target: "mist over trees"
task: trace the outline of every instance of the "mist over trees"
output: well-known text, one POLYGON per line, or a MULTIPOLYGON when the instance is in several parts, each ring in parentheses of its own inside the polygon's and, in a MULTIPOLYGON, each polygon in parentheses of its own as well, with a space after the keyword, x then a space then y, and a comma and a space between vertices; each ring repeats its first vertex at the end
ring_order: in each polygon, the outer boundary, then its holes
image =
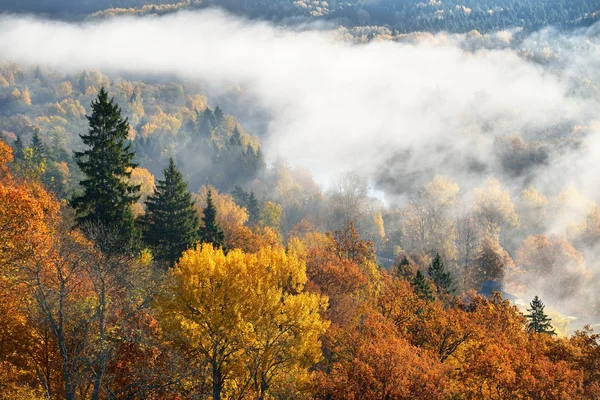
MULTIPOLYGON (((135 1, 61 3, 29 1, 2 4, 12 11, 37 11, 63 18, 109 19, 116 15, 168 14, 179 10, 217 5, 249 17, 282 21, 299 17, 342 22, 349 28, 297 34, 259 22, 257 40, 274 35, 284 41, 270 42, 278 53, 268 63, 288 57, 278 45, 293 43, 302 55, 303 45, 342 40, 343 46, 316 49, 372 53, 402 48, 415 55, 414 39, 452 59, 460 48, 459 65, 467 70, 503 60, 515 67, 499 81, 520 83, 497 96, 474 74, 473 96, 451 98, 446 89, 424 87, 425 96, 394 97, 393 110, 407 126, 384 126, 388 110, 374 107, 374 99, 385 90, 380 80, 374 87, 354 78, 336 103, 328 94, 332 74, 310 76, 323 91, 315 92, 287 70, 267 70, 265 81, 230 72, 253 68, 249 60, 260 46, 244 49, 228 75, 210 70, 211 82, 201 81, 191 72, 171 75, 96 71, 25 63, 0 62, 0 398, 19 399, 400 399, 588 399, 600 397, 600 335, 593 330, 600 318, 600 206, 593 190, 577 190, 596 181, 593 168, 565 178, 594 153, 600 77, 579 58, 574 69, 567 66, 575 50, 596 48, 592 29, 585 38, 556 37, 544 30, 528 36, 522 32, 550 24, 563 28, 589 25, 597 18, 592 3, 583 1, 391 1, 369 2, 193 1, 180 3, 135 1), (530 98, 521 90, 535 87, 550 105, 531 102, 526 111, 504 105, 530 98), (254 115, 248 98, 257 103, 273 100, 266 113, 254 115), (463 32, 474 29, 491 34, 431 35, 436 31, 463 32), (295 135, 321 150, 311 154, 298 144, 295 135), (297 158, 279 158, 285 140, 297 158), (296 161, 305 157, 315 165, 314 172, 296 161), (354 103, 369 111, 366 119, 355 110, 354 103), (300 120, 320 121, 311 131, 300 120), (322 165, 332 168, 324 185, 322 165), (412 117, 419 110, 432 121, 412 117), (266 133, 248 128, 269 125, 266 133), (364 164, 366 154, 377 159, 364 164)), ((303 68, 334 68, 323 53, 303 68)), ((336 74, 374 64, 341 63, 339 56, 336 74)), ((243 20, 233 19, 236 30, 247 36, 243 20)), ((206 14, 220 25, 229 15, 206 14)), ((451 90, 466 90, 462 80, 451 90)))

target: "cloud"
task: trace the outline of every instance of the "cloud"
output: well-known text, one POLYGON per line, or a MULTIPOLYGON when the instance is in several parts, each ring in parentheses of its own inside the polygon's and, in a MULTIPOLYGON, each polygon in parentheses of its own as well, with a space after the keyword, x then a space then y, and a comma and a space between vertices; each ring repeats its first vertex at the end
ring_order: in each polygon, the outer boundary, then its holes
MULTIPOLYGON (((465 50, 471 37, 437 35, 435 39, 418 43, 376 42, 359 45, 337 40, 326 31, 296 30, 277 27, 265 22, 250 22, 212 9, 199 12, 185 12, 161 17, 122 18, 76 24, 46 21, 30 17, 3 17, 0 21, 0 59, 30 64, 42 63, 64 70, 98 69, 119 72, 123 71, 150 74, 174 74, 210 83, 212 87, 239 86, 257 109, 265 111, 269 117, 265 148, 268 158, 285 157, 291 162, 311 168, 318 176, 333 175, 341 171, 356 169, 385 185, 388 191, 402 193, 402 184, 394 188, 393 180, 410 175, 420 182, 420 176, 447 172, 455 175, 460 180, 494 167, 491 146, 497 137, 528 132, 544 132, 561 125, 568 126, 575 121, 585 124, 596 102, 569 94, 572 76, 564 77, 565 69, 555 70, 524 58, 513 48, 465 50)), ((584 60, 578 63, 580 69, 589 64, 584 60)))
POLYGON ((106 72, 177 76, 203 81, 212 91, 233 85, 240 88, 239 104, 252 109, 244 115, 266 115, 267 123, 248 124, 267 127, 262 138, 265 154, 270 161, 282 156, 291 163, 311 169, 321 183, 347 170, 363 173, 391 200, 402 198, 440 173, 457 180, 463 193, 481 184, 489 176, 494 176, 515 193, 528 184, 551 196, 571 186, 595 200, 600 194, 600 183, 596 175, 600 167, 600 140, 597 119, 600 84, 600 48, 597 37, 598 25, 578 32, 563 33, 549 29, 528 36, 518 31, 504 31, 489 35, 404 35, 393 41, 375 41, 361 45, 339 39, 344 35, 321 27, 284 28, 264 22, 248 21, 213 9, 154 17, 135 18, 129 17, 79 23, 48 21, 32 17, 0 16, 0 61, 47 65, 67 72, 94 68, 106 72), (499 143, 522 143, 503 139, 519 135, 527 141, 525 148, 502 147, 499 143))

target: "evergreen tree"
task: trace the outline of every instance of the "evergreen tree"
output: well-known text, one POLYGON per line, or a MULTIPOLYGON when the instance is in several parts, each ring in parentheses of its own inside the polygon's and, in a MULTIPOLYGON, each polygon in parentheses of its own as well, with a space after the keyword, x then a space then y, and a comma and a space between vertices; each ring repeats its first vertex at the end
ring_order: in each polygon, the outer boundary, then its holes
POLYGON ((31 147, 34 160, 33 161, 40 164, 46 153, 46 148, 39 135, 39 131, 40 130, 36 129, 32 137, 31 147))
POLYGON ((23 158, 24 150, 24 146, 21 138, 20 135, 17 135, 16 139, 13 146, 14 148, 14 160, 18 160, 23 158))
POLYGON ((427 279, 420 269, 418 270, 414 278, 411 283, 415 291, 419 297, 425 300, 429 301, 433 301, 434 299, 433 295, 432 290, 427 279))
POLYGON ((202 217, 203 225, 199 231, 200 241, 203 243, 211 243, 216 247, 220 247, 226 252, 224 233, 220 228, 216 220, 217 212, 212 200, 212 193, 210 188, 207 194, 207 205, 203 212, 204 212, 204 216, 202 217))
POLYGON ((436 286, 444 292, 449 294, 454 292, 454 289, 451 289, 452 283, 452 279, 451 274, 447 271, 443 262, 439 254, 436 254, 433 260, 428 269, 429 274, 436 286))
POLYGON ((217 105, 214 111, 214 116, 216 124, 219 125, 223 122, 224 118, 224 114, 220 107, 218 106, 217 105))
POLYGON ((258 223, 260 218, 260 208, 257 200, 254 194, 255 193, 251 191, 248 199, 247 206, 249 221, 251 225, 254 225, 258 223))
POLYGON ((526 318, 529 319, 528 330, 531 332, 541 333, 550 335, 554 335, 556 334, 551 324, 551 320, 544 312, 545 306, 539 297, 537 295, 530 304, 530 308, 526 309, 531 313, 526 315, 526 318))
POLYGON ((131 162, 136 154, 130 150, 130 144, 126 143, 129 130, 128 120, 122 118, 120 107, 114 103, 114 99, 109 100, 107 92, 102 88, 96 100, 92 101, 91 105, 92 111, 91 116, 86 116, 89 122, 89 134, 80 135, 83 143, 89 147, 84 151, 74 153, 77 164, 86 177, 80 184, 83 189, 83 193, 73 197, 71 204, 76 211, 76 221, 79 226, 84 226, 89 223, 98 224, 117 234, 121 242, 120 249, 133 249, 137 237, 131 205, 139 199, 139 186, 128 183, 131 172, 137 165, 131 162))
POLYGON ((198 121, 199 119, 199 126, 198 130, 200 135, 206 137, 210 137, 213 129, 216 127, 216 120, 214 114, 210 108, 211 107, 207 107, 199 116, 198 121))
POLYGON ((241 139, 241 135, 237 126, 238 125, 236 125, 229 140, 229 142, 230 146, 234 147, 238 147, 242 145, 241 139))
POLYGON ((237 185, 235 185, 233 190, 231 194, 234 199, 238 205, 247 207, 249 197, 248 193, 243 190, 241 186, 237 185))
POLYGON ((142 221, 144 227, 143 238, 145 243, 153 249, 156 259, 167 261, 169 266, 173 266, 182 253, 194 245, 198 239, 199 217, 194 202, 181 173, 177 168, 173 159, 171 157, 168 168, 163 170, 164 179, 157 182, 155 193, 146 200, 147 212, 142 221))
POLYGON ((85 94, 87 89, 87 83, 86 85, 87 76, 87 72, 85 71, 83 71, 80 76, 80 78, 78 84, 78 88, 81 94, 85 94))
POLYGON ((411 273, 409 276, 410 270, 410 263, 407 257, 403 255, 403 257, 397 266, 395 266, 392 270, 392 274, 397 277, 405 279, 410 280, 411 273))

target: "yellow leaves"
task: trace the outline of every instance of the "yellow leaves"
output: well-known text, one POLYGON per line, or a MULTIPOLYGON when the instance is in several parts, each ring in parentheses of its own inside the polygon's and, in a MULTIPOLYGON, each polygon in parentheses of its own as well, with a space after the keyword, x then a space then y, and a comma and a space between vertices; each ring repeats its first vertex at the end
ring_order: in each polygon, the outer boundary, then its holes
POLYGON ((513 202, 508 191, 503 191, 498 180, 489 178, 483 188, 475 189, 475 215, 490 234, 495 234, 499 232, 501 228, 506 227, 515 228, 519 226, 520 222, 519 217, 515 211, 513 202))
POLYGON ((26 88, 21 91, 16 88, 12 91, 11 95, 13 99, 22 101, 23 103, 27 105, 31 105, 31 101, 29 89, 27 88, 26 88))
POLYGON ((159 131, 169 135, 175 136, 181 127, 181 121, 178 115, 174 114, 167 114, 159 108, 151 117, 148 117, 148 122, 143 125, 140 129, 140 132, 143 137, 147 137, 157 131, 159 131))
POLYGON ((64 98, 69 97, 72 95, 72 86, 70 82, 68 81, 64 81, 62 82, 61 82, 56 90, 56 97, 60 98, 64 98))
POLYGON ((146 198, 154 192, 155 182, 155 177, 151 172, 144 168, 140 167, 137 167, 132 170, 130 178, 130 183, 134 185, 140 185, 140 204, 144 202, 146 198))
POLYGON ((384 240, 386 235, 385 232, 384 219, 383 221, 382 213, 378 211, 373 217, 373 221, 375 225, 377 231, 378 237, 376 238, 380 241, 384 240))
POLYGON ((85 95, 91 97, 95 96, 98 94, 99 90, 96 86, 91 85, 86 88, 85 95))
POLYGON ((328 325, 320 319, 320 313, 326 306, 326 298, 302 292, 306 279, 305 264, 281 248, 266 247, 251 255, 235 248, 226 255, 219 249, 215 249, 209 244, 192 250, 185 252, 176 267, 170 274, 167 293, 159 302, 163 321, 168 334, 186 344, 192 350, 199 350, 205 362, 215 366, 231 380, 237 381, 268 376, 267 385, 275 375, 279 376, 299 366, 308 367, 320 358, 320 347, 319 338, 328 325))
POLYGON ((192 96, 187 96, 186 103, 186 107, 191 110, 194 111, 201 112, 205 110, 207 106, 207 101, 206 96, 202 95, 196 95, 192 96))
POLYGON ((452 215, 458 199, 459 186, 447 177, 437 176, 420 191, 417 197, 411 200, 402 213, 404 224, 401 230, 406 241, 403 245, 408 251, 423 250, 431 253, 438 252, 444 259, 451 260, 456 258, 456 248, 453 242, 456 235, 456 231, 452 215))

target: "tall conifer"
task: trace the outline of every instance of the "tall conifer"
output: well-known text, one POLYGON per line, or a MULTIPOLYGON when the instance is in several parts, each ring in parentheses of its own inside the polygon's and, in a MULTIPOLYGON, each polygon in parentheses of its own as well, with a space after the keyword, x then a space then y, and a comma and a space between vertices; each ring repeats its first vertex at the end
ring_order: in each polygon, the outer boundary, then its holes
POLYGON ((98 224, 117 234, 121 243, 121 249, 131 249, 137 237, 131 205, 139 199, 139 185, 133 185, 128 182, 132 171, 137 165, 132 162, 135 155, 127 141, 129 126, 127 119, 123 119, 120 107, 114 103, 114 99, 109 100, 107 92, 102 88, 97 98, 91 104, 92 112, 90 116, 86 116, 89 122, 89 134, 79 135, 86 146, 86 150, 74 153, 77 164, 86 177, 80 184, 84 192, 74 196, 71 203, 76 211, 76 218, 78 225, 84 226, 89 223, 98 224))
POLYGON ((200 241, 203 243, 211 243, 216 247, 221 247, 225 252, 225 238, 223 233, 216 220, 217 211, 212 200, 212 193, 211 189, 208 189, 207 198, 207 205, 204 209, 204 216, 202 217, 203 225, 199 231, 200 241))
POLYGON ((545 306, 539 297, 537 295, 530 304, 530 308, 526 309, 531 313, 526 315, 526 318, 529 319, 528 328, 529 331, 538 333, 542 333, 550 335, 554 335, 556 334, 551 324, 551 319, 545 314, 544 310, 545 306))
POLYGON ((148 197, 145 203, 147 207, 146 214, 142 220, 144 229, 143 236, 145 243, 153 249, 156 259, 168 262, 169 266, 173 266, 182 253, 194 245, 198 240, 199 217, 191 195, 188 191, 187 183, 183 180, 183 176, 176 166, 172 157, 168 167, 163 170, 164 179, 158 181, 154 194, 148 197))

